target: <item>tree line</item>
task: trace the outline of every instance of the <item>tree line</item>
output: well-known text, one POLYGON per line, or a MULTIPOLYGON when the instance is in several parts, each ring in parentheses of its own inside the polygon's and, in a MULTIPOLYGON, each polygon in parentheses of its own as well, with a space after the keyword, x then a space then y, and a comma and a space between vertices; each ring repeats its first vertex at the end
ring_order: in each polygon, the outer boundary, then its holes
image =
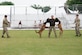
POLYGON ((1 2, 0 5, 13 5, 15 4, 9 1, 3 1, 5 2, 1 2))
POLYGON ((68 6, 66 7, 73 11, 78 10, 80 14, 81 12, 82 14, 82 0, 67 0, 65 4, 65 6, 68 6))

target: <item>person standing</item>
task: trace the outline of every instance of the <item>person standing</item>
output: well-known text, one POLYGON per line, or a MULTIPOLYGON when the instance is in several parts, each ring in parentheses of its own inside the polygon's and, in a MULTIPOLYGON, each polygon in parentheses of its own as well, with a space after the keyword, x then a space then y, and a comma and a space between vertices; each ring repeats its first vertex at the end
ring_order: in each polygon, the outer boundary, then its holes
POLYGON ((49 31, 48 36, 50 39, 50 35, 53 28, 53 31, 55 35, 56 39, 57 37, 55 27, 55 22, 59 22, 59 23, 61 22, 57 19, 55 19, 53 15, 51 15, 51 19, 48 18, 46 22, 43 24, 50 23, 49 31))
POLYGON ((8 33, 8 29, 7 28, 9 25, 9 23, 7 19, 7 15, 4 15, 3 24, 3 31, 2 38, 4 38, 4 34, 6 33, 8 39, 10 37, 8 33))
POLYGON ((22 24, 21 19, 18 24, 18 27, 21 28, 22 28, 22 24))
POLYGON ((41 28, 42 24, 42 23, 41 19, 38 26, 40 27, 38 28, 41 28))
POLYGON ((80 26, 80 22, 79 15, 77 13, 76 16, 74 23, 75 23, 75 28, 76 36, 81 36, 80 29, 79 31, 80 26))
POLYGON ((37 24, 35 19, 34 24, 34 29, 38 28, 37 27, 37 24))

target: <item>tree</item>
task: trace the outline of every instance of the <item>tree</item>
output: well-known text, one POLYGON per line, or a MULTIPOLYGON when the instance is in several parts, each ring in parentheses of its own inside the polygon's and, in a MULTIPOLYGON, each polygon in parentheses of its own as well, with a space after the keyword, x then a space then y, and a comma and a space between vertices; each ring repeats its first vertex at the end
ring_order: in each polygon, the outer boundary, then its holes
POLYGON ((51 9, 50 6, 45 6, 43 7, 39 5, 33 4, 35 5, 31 5, 31 7, 37 10, 37 14, 38 16, 39 12, 38 14, 39 11, 38 10, 40 10, 44 13, 42 14, 45 15, 43 14, 47 12, 51 9))
POLYGON ((35 5, 31 5, 32 8, 37 9, 41 9, 43 8, 39 5, 33 4, 35 5))
POLYGON ((69 7, 66 7, 74 11, 75 10, 79 10, 80 13, 82 13, 82 0, 67 0, 65 4, 66 5, 69 7))
POLYGON ((43 6, 41 10, 43 13, 44 19, 45 17, 45 13, 46 13, 52 8, 49 6, 44 6, 44 8, 43 6))
POLYGON ((51 9, 50 6, 46 6, 42 8, 42 12, 46 13, 47 12, 51 9))
POLYGON ((50 6, 47 6, 43 7, 39 5, 33 4, 35 5, 31 5, 31 7, 38 10, 41 9, 42 11, 42 12, 46 13, 47 12, 51 9, 50 6))
POLYGON ((70 6, 74 4, 82 4, 82 0, 67 0, 65 4, 70 6))
POLYGON ((6 1, 5 2, 1 2, 0 5, 14 5, 14 3, 6 1))
POLYGON ((39 15, 39 13, 38 13, 40 9, 41 9, 43 8, 39 5, 33 4, 35 5, 31 5, 31 7, 37 10, 37 15, 39 15))

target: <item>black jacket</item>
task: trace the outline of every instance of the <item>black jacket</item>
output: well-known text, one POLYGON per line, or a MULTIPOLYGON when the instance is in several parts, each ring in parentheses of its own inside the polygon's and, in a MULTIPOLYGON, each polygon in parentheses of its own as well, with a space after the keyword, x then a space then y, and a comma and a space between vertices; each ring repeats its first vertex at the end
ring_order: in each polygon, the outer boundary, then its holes
POLYGON ((59 19, 57 18, 53 19, 47 19, 45 23, 44 21, 44 24, 49 23, 50 23, 50 26, 55 26, 55 22, 59 22, 59 25, 61 23, 59 19))

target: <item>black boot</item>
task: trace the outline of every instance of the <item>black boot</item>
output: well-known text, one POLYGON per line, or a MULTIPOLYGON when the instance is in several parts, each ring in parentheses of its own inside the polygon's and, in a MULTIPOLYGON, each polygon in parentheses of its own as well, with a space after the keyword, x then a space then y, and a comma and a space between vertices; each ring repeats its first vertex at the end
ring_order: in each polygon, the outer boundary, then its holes
POLYGON ((80 33, 79 38, 81 35, 80 33))
POLYGON ((7 38, 10 38, 10 36, 7 36, 7 38))
POLYGON ((2 38, 6 38, 3 36, 2 34, 2 38))

